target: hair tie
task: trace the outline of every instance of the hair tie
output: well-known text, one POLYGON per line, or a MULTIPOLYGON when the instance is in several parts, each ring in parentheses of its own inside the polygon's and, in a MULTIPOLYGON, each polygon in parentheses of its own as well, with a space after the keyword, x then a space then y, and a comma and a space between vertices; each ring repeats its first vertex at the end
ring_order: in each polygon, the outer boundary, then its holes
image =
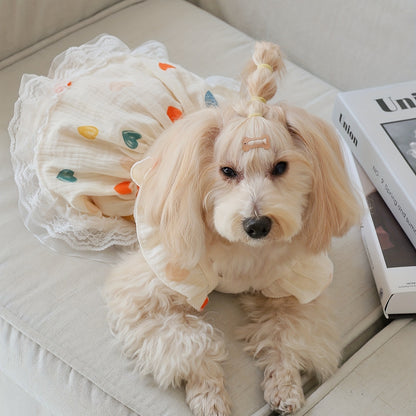
POLYGON ((257 69, 261 68, 265 68, 269 69, 273 74, 274 71, 272 66, 266 63, 259 63, 261 64, 257 64, 257 69))
POLYGON ((268 101, 263 97, 257 96, 253 95, 252 97, 251 95, 251 100, 254 101, 259 101, 263 103, 265 103, 268 101))
POLYGON ((261 113, 250 113, 248 116, 248 118, 255 117, 263 117, 263 114, 261 113))

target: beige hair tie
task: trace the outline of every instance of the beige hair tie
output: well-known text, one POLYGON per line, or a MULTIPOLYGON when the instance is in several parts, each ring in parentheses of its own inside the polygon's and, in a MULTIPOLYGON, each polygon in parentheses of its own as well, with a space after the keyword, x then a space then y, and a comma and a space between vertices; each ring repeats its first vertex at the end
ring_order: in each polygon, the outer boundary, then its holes
POLYGON ((253 95, 252 97, 251 95, 251 100, 254 101, 258 101, 264 103, 268 102, 267 101, 265 98, 258 96, 253 95))
POLYGON ((273 67, 271 65, 264 63, 257 64, 256 62, 257 68, 258 69, 262 68, 266 68, 268 69, 272 72, 274 72, 273 67))
POLYGON ((259 63, 255 57, 253 57, 253 61, 254 63, 257 67, 257 69, 264 68, 268 69, 269 70, 273 73, 274 71, 273 67, 269 64, 265 63, 259 63))

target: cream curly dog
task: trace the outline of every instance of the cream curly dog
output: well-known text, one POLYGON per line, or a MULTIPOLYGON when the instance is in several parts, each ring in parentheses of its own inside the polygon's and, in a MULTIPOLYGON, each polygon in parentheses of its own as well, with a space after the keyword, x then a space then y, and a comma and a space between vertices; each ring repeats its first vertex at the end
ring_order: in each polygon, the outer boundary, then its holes
POLYGON ((332 265, 326 253, 333 236, 342 236, 358 219, 360 210, 346 172, 341 151, 334 133, 326 123, 302 110, 285 104, 272 105, 267 103, 276 93, 276 75, 282 75, 284 65, 277 45, 262 42, 256 45, 254 54, 243 76, 241 100, 224 108, 210 108, 197 111, 175 122, 152 146, 145 161, 132 168, 132 176, 140 186, 135 215, 141 250, 125 259, 113 272, 106 289, 112 329, 123 345, 125 353, 134 360, 142 374, 151 374, 161 387, 185 385, 188 404, 195 415, 230 415, 231 404, 225 388, 221 364, 226 358, 226 347, 220 333, 204 320, 203 308, 211 290, 241 294, 242 307, 247 313, 249 323, 238 331, 238 336, 247 343, 247 348, 264 372, 264 395, 271 408, 284 413, 295 412, 304 402, 300 372, 315 372, 321 380, 327 377, 338 367, 339 351, 336 332, 323 293, 332 278, 332 265))

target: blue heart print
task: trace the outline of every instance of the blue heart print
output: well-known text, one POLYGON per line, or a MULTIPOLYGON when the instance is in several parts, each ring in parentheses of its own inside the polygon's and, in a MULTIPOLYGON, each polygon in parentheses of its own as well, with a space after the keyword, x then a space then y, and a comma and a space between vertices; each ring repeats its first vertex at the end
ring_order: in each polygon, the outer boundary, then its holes
POLYGON ((58 173, 57 178, 58 179, 65 182, 76 182, 77 180, 77 179, 74 174, 74 171, 73 171, 69 169, 63 169, 58 173))
POLYGON ((125 143, 128 148, 132 149, 136 149, 138 146, 138 140, 142 138, 142 135, 132 130, 123 130, 122 132, 122 136, 125 143))
POLYGON ((211 91, 208 90, 205 95, 205 103, 207 107, 218 107, 218 103, 211 91))

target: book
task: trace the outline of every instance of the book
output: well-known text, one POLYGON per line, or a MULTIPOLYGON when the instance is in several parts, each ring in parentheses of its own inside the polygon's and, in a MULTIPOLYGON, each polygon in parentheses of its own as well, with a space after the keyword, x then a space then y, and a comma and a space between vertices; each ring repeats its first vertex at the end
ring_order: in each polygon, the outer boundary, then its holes
POLYGON ((361 227, 363 241, 372 270, 384 314, 388 318, 403 314, 416 314, 416 250, 378 192, 374 189, 366 194, 368 206, 368 211, 363 219, 361 227))
POLYGON ((357 166, 353 157, 344 140, 339 135, 349 176, 358 192, 365 207, 365 212, 362 219, 361 228, 362 239, 371 268, 384 314, 388 318, 392 318, 398 315, 416 314, 416 250, 398 222, 364 171, 357 166))
POLYGON ((416 81, 379 87, 339 93, 334 106, 333 119, 335 126, 391 211, 411 242, 416 248, 416 81))

